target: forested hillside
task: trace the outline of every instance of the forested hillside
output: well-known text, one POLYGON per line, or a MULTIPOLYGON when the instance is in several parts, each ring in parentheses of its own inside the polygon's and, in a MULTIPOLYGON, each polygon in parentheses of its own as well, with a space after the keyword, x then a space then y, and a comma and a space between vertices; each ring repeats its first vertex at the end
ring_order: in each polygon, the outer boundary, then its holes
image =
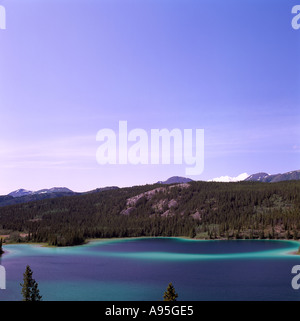
POLYGON ((200 182, 192 182, 174 185, 165 185, 159 184, 109 190, 96 193, 43 200, 22 204, 8 206, 0 208, 0 237, 5 235, 5 242, 13 241, 18 242, 22 241, 43 242, 59 246, 80 244, 89 238, 100 238, 146 236, 183 236, 212 239, 217 238, 300 238, 300 181, 287 181, 276 183, 242 182, 234 183, 200 182))

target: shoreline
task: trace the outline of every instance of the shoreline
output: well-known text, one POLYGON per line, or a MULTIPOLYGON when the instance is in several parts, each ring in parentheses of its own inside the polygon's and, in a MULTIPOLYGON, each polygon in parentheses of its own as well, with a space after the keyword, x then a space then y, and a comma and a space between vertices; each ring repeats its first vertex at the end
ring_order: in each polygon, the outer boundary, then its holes
MULTIPOLYGON (((66 246, 60 246, 48 245, 47 243, 39 242, 21 242, 3 243, 3 248, 7 245, 30 245, 43 247, 56 248, 66 248, 71 247, 82 246, 96 242, 119 241, 138 239, 145 239, 166 238, 181 239, 189 241, 211 241, 209 242, 216 241, 278 241, 297 242, 300 249, 300 240, 284 239, 229 239, 225 238, 219 239, 192 238, 185 236, 133 236, 131 237, 123 237, 117 238, 119 237, 107 238, 88 238, 81 244, 66 246)), ((293 254, 296 255, 300 255, 300 251, 294 251, 293 254)), ((0 256, 5 253, 4 248, 3 252, 0 256)))
MULTIPOLYGON (((278 242, 289 242, 295 245, 297 244, 297 249, 290 249, 286 248, 284 252, 281 253, 281 255, 293 257, 300 256, 300 240, 276 239, 277 240, 271 239, 233 239, 229 240, 224 238, 225 239, 215 239, 217 240, 211 239, 212 240, 204 239, 197 239, 184 236, 141 236, 137 237, 124 237, 120 238, 116 237, 112 238, 98 238, 86 239, 84 243, 76 245, 68 246, 57 246, 49 245, 46 243, 40 243, 34 242, 36 243, 26 242, 19 242, 3 244, 4 248, 7 245, 24 245, 42 248, 50 248, 65 249, 90 245, 93 246, 93 243, 99 243, 103 242, 103 243, 128 241, 132 240, 141 239, 157 239, 161 238, 172 239, 178 239, 183 241, 192 242, 211 242, 218 241, 222 242, 227 241, 254 241, 259 242, 257 241, 278 242)), ((0 256, 0 263, 2 258, 14 251, 9 249, 4 251, 0 256)))

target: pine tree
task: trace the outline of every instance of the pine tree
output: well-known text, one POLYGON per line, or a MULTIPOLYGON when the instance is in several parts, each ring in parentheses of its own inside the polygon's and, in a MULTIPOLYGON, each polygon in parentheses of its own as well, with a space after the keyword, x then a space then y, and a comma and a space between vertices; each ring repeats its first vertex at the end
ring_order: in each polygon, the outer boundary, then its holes
POLYGON ((195 238, 196 236, 196 232, 194 227, 193 227, 190 232, 190 238, 195 238))
POLYGON ((23 284, 19 284, 23 287, 22 288, 23 301, 41 301, 42 297, 39 293, 38 285, 36 281, 35 281, 32 276, 34 274, 28 264, 26 267, 26 269, 23 275, 23 284))
POLYGON ((169 283, 169 284, 166 291, 164 293, 164 297, 163 295, 164 301, 176 301, 176 300, 178 296, 178 295, 175 291, 175 289, 173 285, 171 284, 173 283, 169 283))
POLYGON ((0 239, 0 257, 4 252, 2 248, 2 239, 0 239))

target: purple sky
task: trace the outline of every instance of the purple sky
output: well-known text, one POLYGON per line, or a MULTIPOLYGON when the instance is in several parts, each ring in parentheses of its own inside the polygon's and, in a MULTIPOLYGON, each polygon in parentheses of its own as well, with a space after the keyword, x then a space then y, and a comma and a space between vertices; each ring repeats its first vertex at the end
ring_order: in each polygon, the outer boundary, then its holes
POLYGON ((191 178, 197 180, 207 180, 224 175, 235 176, 246 172, 250 174, 263 171, 273 174, 300 169, 300 104, 300 71, 299 56, 300 32, 291 28, 292 8, 296 1, 280 0, 74 0, 10 0, 0 2, 6 9, 7 29, 0 32, 0 196, 19 188, 34 190, 56 186, 65 186, 76 191, 84 191, 109 185, 128 186, 155 182, 175 175, 184 176, 186 165, 99 165, 96 160, 96 151, 100 144, 96 140, 97 131, 104 128, 117 129, 120 120, 128 121, 128 129, 141 128, 150 133, 151 129, 205 129, 204 172, 191 178))

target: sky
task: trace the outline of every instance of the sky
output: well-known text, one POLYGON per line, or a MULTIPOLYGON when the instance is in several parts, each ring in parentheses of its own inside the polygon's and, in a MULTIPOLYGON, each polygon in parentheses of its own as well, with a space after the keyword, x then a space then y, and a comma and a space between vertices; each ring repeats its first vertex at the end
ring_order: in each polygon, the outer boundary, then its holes
POLYGON ((20 188, 32 190, 63 186, 79 192, 106 186, 128 186, 152 183, 173 176, 187 176, 185 170, 188 164, 98 164, 96 156, 98 148, 105 142, 96 141, 97 133, 103 129, 110 129, 118 135, 119 121, 127 121, 128 131, 142 129, 150 136, 151 129, 179 129, 204 130, 204 165, 202 173, 188 177, 197 180, 210 180, 221 176, 238 177, 243 173, 253 174, 259 172, 274 174, 300 169, 300 31, 292 28, 292 7, 299 3, 293 0, 50 0, 0 0, 6 12, 6 30, 0 30, 0 196, 20 188))

